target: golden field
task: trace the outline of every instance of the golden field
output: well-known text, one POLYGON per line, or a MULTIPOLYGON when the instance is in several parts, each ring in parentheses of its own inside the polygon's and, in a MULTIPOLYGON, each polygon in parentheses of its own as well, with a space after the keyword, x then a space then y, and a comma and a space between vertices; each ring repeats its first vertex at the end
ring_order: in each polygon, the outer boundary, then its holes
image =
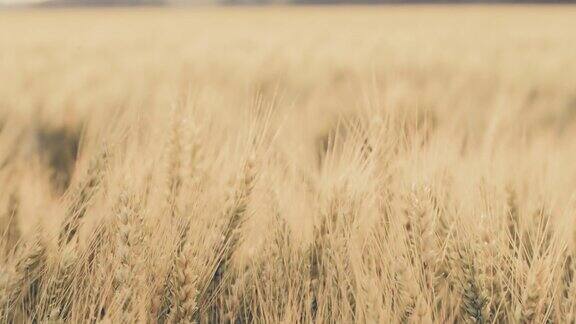
POLYGON ((13 10, 0 12, 0 322, 15 323, 461 323, 573 323, 576 319, 576 163, 576 6, 438 6, 283 7, 13 10))

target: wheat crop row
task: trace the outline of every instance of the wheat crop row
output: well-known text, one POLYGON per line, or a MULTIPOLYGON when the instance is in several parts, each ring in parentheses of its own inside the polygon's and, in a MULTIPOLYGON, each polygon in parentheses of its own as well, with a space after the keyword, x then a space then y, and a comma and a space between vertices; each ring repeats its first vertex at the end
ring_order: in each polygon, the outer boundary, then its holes
POLYGON ((0 323, 573 323, 576 319, 576 190, 576 23, 574 7, 390 6, 386 7, 170 9, 26 10, 0 12, 0 323))

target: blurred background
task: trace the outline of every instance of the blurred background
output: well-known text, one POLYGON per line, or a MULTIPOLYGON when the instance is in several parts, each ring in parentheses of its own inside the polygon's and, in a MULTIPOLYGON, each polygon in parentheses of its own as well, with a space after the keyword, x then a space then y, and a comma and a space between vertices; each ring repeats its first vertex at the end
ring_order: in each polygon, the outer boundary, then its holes
POLYGON ((5 7, 18 7, 27 6, 50 7, 73 6, 172 6, 217 4, 218 5, 254 5, 277 4, 400 4, 423 3, 576 3, 576 0, 0 0, 0 6, 5 7))

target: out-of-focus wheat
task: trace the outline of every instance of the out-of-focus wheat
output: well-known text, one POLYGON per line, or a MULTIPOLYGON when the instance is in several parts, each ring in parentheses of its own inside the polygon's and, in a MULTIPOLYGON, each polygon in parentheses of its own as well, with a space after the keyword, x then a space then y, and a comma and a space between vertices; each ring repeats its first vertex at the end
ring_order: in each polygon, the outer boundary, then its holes
POLYGON ((417 7, 366 8, 174 9, 9 11, 0 13, 0 322, 33 323, 159 322, 310 323, 396 322, 425 323, 573 322, 576 315, 574 204, 576 135, 576 46, 574 7, 417 7))

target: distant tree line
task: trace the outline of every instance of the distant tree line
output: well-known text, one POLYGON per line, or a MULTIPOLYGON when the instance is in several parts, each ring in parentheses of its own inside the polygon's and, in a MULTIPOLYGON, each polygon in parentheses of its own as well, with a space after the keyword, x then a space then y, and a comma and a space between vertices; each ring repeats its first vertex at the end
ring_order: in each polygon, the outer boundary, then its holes
MULTIPOLYGON (((430 3, 576 3, 576 0, 212 0, 213 2, 226 5, 260 4, 283 3, 289 3, 305 5, 306 4, 407 4, 430 3)), ((154 5, 159 6, 164 5, 168 5, 176 3, 181 4, 194 4, 197 0, 108 0, 52 0, 42 4, 46 6, 150 6, 154 5)), ((206 4, 206 1, 200 1, 206 4)))
POLYGON ((54 6, 60 7, 71 6, 155 6, 166 5, 168 1, 162 0, 49 0, 49 1, 40 3, 41 6, 45 6, 49 7, 54 6))
POLYGON ((419 4, 419 3, 423 4, 436 3, 440 4, 445 3, 519 3, 576 3, 576 0, 291 0, 291 3, 300 4, 419 4))

